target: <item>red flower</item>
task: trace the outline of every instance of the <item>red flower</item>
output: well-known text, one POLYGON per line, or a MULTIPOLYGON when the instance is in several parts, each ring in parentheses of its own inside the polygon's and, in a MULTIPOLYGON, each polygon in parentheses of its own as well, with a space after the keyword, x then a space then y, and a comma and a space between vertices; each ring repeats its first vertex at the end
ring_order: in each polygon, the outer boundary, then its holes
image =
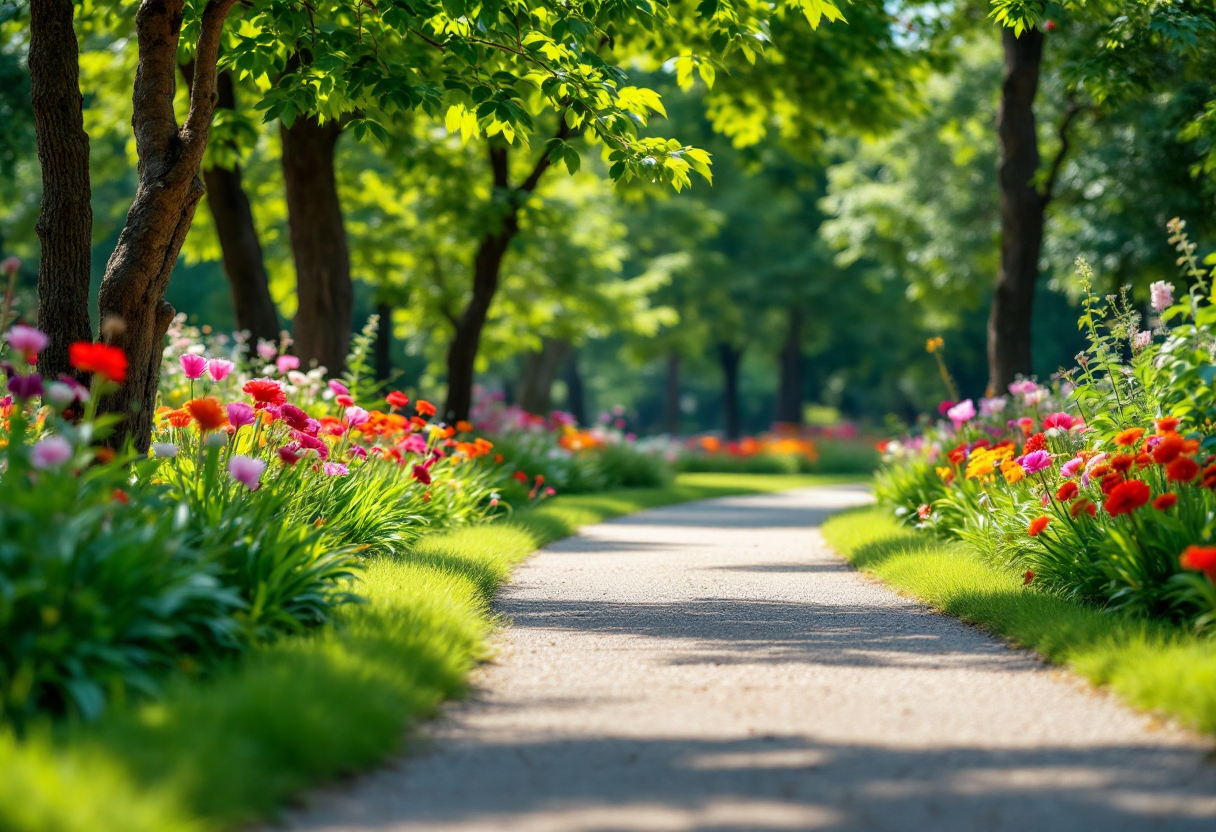
POLYGON ((428 485, 432 483, 432 478, 428 469, 424 466, 416 463, 413 467, 413 478, 423 483, 428 485))
POLYGON ((437 410, 435 406, 426 400, 420 400, 416 402, 415 407, 416 411, 420 416, 428 418, 433 416, 436 414, 437 410))
POLYGON ((1131 455, 1121 454, 1110 459, 1110 468, 1121 473, 1125 473, 1132 467, 1135 462, 1135 457, 1131 455))
POLYGON ((1104 507, 1111 516, 1117 516, 1130 513, 1146 505, 1150 501, 1151 493, 1148 485, 1141 480, 1132 480, 1114 486, 1109 493, 1104 507))
POLYGON ((1216 464, 1212 464, 1203 470, 1202 475, 1201 484, 1206 488, 1216 490, 1216 464))
POLYGON ((1092 501, 1087 498, 1081 498, 1070 507, 1070 514, 1074 519, 1085 513, 1092 517, 1096 515, 1096 506, 1092 501))
POLYGON ((1118 434, 1114 440, 1116 445, 1123 447, 1132 447, 1142 438, 1145 433, 1145 429, 1136 427, 1127 429, 1118 434))
POLYGON ((1192 545, 1187 548, 1180 557, 1180 564, 1183 568, 1193 570, 1205 572, 1209 579, 1216 584, 1216 546, 1206 546, 1192 545))
POLYGON ((386 397, 386 401, 392 408, 403 408, 409 404, 409 398, 399 391, 392 391, 386 397))
POLYGON ((1057 492, 1056 498, 1066 503, 1076 497, 1079 491, 1078 485, 1075 482, 1069 481, 1061 485, 1057 492))
POLYGON ((1035 573, 1031 570, 1027 570, 1024 575, 1024 586, 1029 586, 1035 577, 1035 573))
POLYGON ((111 497, 112 501, 117 502, 124 505, 128 505, 130 502, 130 497, 126 492, 119 488, 114 490, 111 497))
POLYGON ((522 471, 517 470, 513 474, 514 479, 515 479, 521 483, 528 483, 529 479, 528 475, 522 471))
POLYGON ((1165 468, 1167 477, 1170 481, 1181 482, 1189 482, 1195 479, 1200 473, 1200 468, 1199 464, 1189 457, 1183 456, 1179 456, 1165 468))
POLYGON ((354 406, 354 400, 351 396, 344 394, 337 395, 335 400, 338 405, 344 407, 350 407, 354 406))
POLYGON ((1045 434, 1041 433, 1036 433, 1028 438, 1025 443, 1023 450, 1023 455, 1027 455, 1036 451, 1043 450, 1047 448, 1047 442, 1045 434))
POLYGON ((69 357, 71 365, 78 370, 96 374, 116 383, 122 383, 125 379, 128 366, 128 361, 122 349, 108 345, 85 342, 76 342, 69 347, 69 357))
POLYGON ((1177 428, 1180 423, 1179 419, 1175 417, 1165 417, 1156 421, 1156 427, 1159 434, 1166 434, 1176 432, 1177 428))
POLYGON ((932 510, 930 504, 924 504, 919 506, 917 510, 918 517, 922 520, 927 520, 931 515, 932 510))
POLYGON ((1035 421, 1029 417, 1023 417, 1017 420, 1017 424, 1025 436, 1030 436, 1034 429, 1035 421))
POLYGON ((410 418, 411 425, 415 429, 420 429, 425 427, 427 423, 426 420, 416 416, 410 418))
POLYGON ((1114 488, 1124 483, 1125 479, 1121 473, 1117 472, 1110 472, 1103 477, 1101 483, 1101 489, 1103 494, 1109 496, 1114 488))
POLYGON ((1159 511, 1165 511, 1177 504, 1178 498, 1177 494, 1172 492, 1168 492, 1161 495, 1154 500, 1152 504, 1154 508, 1159 511))
POLYGON ((1028 530, 1028 534, 1033 537, 1038 535, 1047 527, 1051 520, 1050 516, 1045 515, 1034 519, 1029 525, 1028 530))
POLYGON ((223 428, 228 422, 226 412, 219 400, 213 397, 208 397, 188 402, 185 407, 198 425, 200 430, 205 433, 223 428))
POLYGON ((1155 461, 1160 464, 1167 464, 1183 454, 1193 453, 1199 449, 1199 443, 1194 440, 1187 440, 1177 433, 1170 433, 1165 435, 1152 451, 1155 461))
POLYGON ((270 405, 280 406, 286 402, 286 396, 278 382, 267 378, 249 380, 242 388, 245 393, 251 396, 258 410, 270 405))
POLYGON ((967 458, 967 448, 965 445, 961 445, 951 450, 947 454, 947 458, 951 463, 956 465, 959 464, 967 458))

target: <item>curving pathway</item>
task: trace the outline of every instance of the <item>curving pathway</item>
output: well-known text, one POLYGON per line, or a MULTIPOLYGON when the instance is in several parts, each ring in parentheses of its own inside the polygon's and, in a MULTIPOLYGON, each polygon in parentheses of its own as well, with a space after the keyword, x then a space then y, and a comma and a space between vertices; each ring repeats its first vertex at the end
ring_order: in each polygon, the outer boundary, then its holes
POLYGON ((515 623, 503 635, 499 660, 481 671, 472 700, 449 707, 445 718, 424 728, 423 748, 397 765, 315 796, 310 807, 289 817, 290 828, 318 832, 433 830, 440 832, 631 832, 635 830, 856 830, 992 832, 999 830, 1216 830, 1216 768, 1206 757, 1211 744, 1162 725, 952 619, 936 615, 851 570, 824 545, 816 527, 834 510, 869 501, 863 487, 834 487, 709 501, 650 511, 589 528, 540 552, 518 570, 499 607, 515 623))

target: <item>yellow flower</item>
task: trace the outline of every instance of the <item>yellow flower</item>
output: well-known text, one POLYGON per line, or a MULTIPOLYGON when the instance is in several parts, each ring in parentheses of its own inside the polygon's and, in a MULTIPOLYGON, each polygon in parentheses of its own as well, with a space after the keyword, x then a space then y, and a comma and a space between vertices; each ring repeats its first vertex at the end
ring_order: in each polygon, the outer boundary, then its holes
POLYGON ((1025 473, 1021 466, 1016 462, 1010 460, 1001 464, 1000 469, 1005 478, 1008 483, 1013 484, 1024 478, 1025 473))
POLYGON ((932 337, 927 340, 926 345, 926 349, 928 353, 932 354, 943 348, 944 344, 944 340, 940 337, 932 337))

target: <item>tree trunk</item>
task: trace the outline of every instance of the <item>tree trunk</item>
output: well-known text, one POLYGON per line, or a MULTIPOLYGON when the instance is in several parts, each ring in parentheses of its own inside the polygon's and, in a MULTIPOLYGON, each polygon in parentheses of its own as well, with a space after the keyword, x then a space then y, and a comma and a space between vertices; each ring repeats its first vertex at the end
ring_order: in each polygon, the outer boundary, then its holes
POLYGON ((741 437, 741 426, 738 391, 739 373, 742 351, 726 343, 718 344, 719 357, 723 371, 724 386, 723 391, 723 414, 724 428, 727 439, 735 440, 741 437))
MULTIPOLYGON (((260 340, 277 341, 280 334, 280 325, 276 307, 269 289, 267 271, 249 200, 243 188, 240 166, 235 163, 231 169, 215 166, 203 172, 207 201, 221 247, 223 267, 230 284, 236 328, 250 333, 253 345, 260 340)), ((217 79, 217 108, 236 110, 234 83, 230 72, 222 72, 217 79)), ((192 87, 194 67, 193 62, 182 68, 188 85, 192 87)))
POLYGON ((1033 183, 1040 161, 1033 104, 1037 89, 1044 36, 1036 29, 1029 29, 1016 38, 1012 29, 1004 28, 1002 33, 1005 55, 1005 70, 997 126, 1000 145, 1000 156, 998 176, 1002 230, 1000 270, 996 281, 988 330, 989 388, 991 394, 999 393, 1020 374, 1028 375, 1032 372, 1031 333, 1033 307, 1043 233, 1045 200, 1033 183))
POLYGON ((376 303, 376 313, 379 319, 374 348, 375 370, 377 380, 383 383, 388 383, 392 374, 392 319, 393 307, 384 301, 376 303))
POLYGON ((565 378, 567 389, 567 408, 580 426, 586 427, 590 424, 586 407, 586 396, 583 381, 578 362, 578 351, 573 350, 566 365, 565 378))
POLYGON ((567 341, 550 338, 545 338, 541 352, 530 353, 527 357, 524 373, 520 383, 520 404, 525 411, 538 414, 548 414, 552 409, 552 386, 557 377, 559 371, 572 350, 572 345, 567 341))
POLYGON ((671 436, 678 436, 680 431, 681 416, 680 407, 680 354, 673 350, 668 357, 664 412, 667 433, 671 436))
POLYGON ((801 342, 802 328, 802 311, 791 306, 789 317, 789 327, 780 358, 780 380, 777 405, 776 421, 780 423, 801 426, 803 422, 803 391, 801 342))
POLYGON ((73 27, 73 0, 32 0, 30 7, 30 40, 28 58, 43 195, 36 229, 42 245, 38 281, 38 324, 49 336, 49 345, 39 354, 38 370, 46 379, 72 373, 67 353, 72 342, 92 340, 89 312, 90 261, 92 218, 90 199, 89 139, 83 128, 83 101, 79 86, 78 42, 73 27))
POLYGON ((124 418, 108 442, 117 446, 130 439, 140 452, 149 447, 165 333, 175 312, 163 297, 204 188, 198 175, 216 104, 216 68, 223 25, 234 0, 209 0, 203 10, 196 50, 196 68, 186 121, 179 127, 174 110, 179 39, 185 0, 143 0, 136 14, 139 57, 134 85, 132 122, 139 161, 137 191, 115 249, 109 260, 99 293, 101 340, 125 350, 129 365, 125 380, 100 402, 100 412, 121 414, 124 418))
POLYGON ((337 188, 334 159, 336 144, 344 125, 332 120, 322 125, 315 116, 297 118, 290 128, 282 128, 282 163, 285 179, 291 243, 297 276, 298 307, 293 329, 297 355, 306 366, 315 361, 334 377, 343 371, 350 344, 353 321, 353 294, 346 234, 337 188))

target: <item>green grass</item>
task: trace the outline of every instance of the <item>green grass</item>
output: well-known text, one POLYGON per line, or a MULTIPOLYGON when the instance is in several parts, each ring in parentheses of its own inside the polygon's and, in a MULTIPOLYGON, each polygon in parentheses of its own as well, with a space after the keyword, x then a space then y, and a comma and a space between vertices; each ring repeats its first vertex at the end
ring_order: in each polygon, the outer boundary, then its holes
POLYGON ((845 481, 850 477, 699 475, 682 476, 672 487, 559 498, 493 523, 425 536, 408 558, 370 561, 359 590, 368 603, 346 608, 334 626, 261 649, 204 681, 186 678, 174 681, 160 701, 116 709, 98 724, 46 726, 21 739, 0 732, 0 828, 8 832, 167 832, 231 828, 274 813, 287 799, 313 784, 369 767, 400 750, 411 721, 432 714, 442 701, 462 693, 468 673, 485 654, 487 637, 495 624, 489 602, 514 565, 538 547, 574 532, 579 526, 650 507, 715 496, 776 491, 800 486, 845 481))
POLYGON ((872 508, 842 514, 829 521, 822 530, 828 542, 851 563, 941 611, 1005 637, 1018 646, 1030 648, 1052 662, 1069 667, 1098 685, 1108 686, 1133 705, 1166 715, 1205 733, 1216 733, 1216 641, 1199 637, 1175 625, 1117 614, 1024 586, 1022 575, 990 565, 962 544, 944 542, 929 535, 899 526, 888 510, 872 508))

